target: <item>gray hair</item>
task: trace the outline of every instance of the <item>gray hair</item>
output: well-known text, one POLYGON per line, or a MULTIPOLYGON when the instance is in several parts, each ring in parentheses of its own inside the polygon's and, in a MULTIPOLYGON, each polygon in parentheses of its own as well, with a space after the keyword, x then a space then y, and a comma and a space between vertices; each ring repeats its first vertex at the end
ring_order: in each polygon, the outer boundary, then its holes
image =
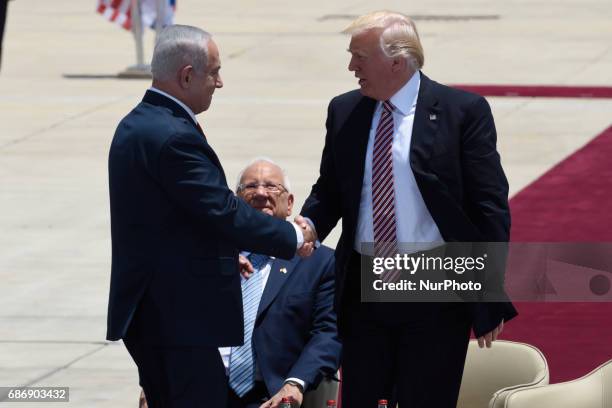
POLYGON ((160 32, 157 38, 153 54, 151 65, 152 74, 154 79, 165 81, 173 79, 179 70, 187 65, 192 65, 195 71, 202 74, 206 68, 208 60, 208 43, 211 38, 211 34, 196 27, 184 25, 173 25, 165 28, 160 32))
POLYGON ((342 33, 355 35, 371 29, 382 29, 380 37, 380 44, 383 51, 386 56, 392 58, 400 56, 406 58, 414 71, 421 69, 424 64, 424 53, 416 27, 412 19, 405 15, 398 13, 384 10, 370 13, 359 17, 350 24, 342 33))
POLYGON ((275 166, 280 169, 283 179, 283 186, 289 193, 291 190, 290 181, 284 169, 279 165, 269 158, 264 156, 260 156, 251 160, 240 172, 237 179, 236 186, 236 194, 239 190, 240 185, 245 171, 255 164, 260 163, 267 163, 275 166))

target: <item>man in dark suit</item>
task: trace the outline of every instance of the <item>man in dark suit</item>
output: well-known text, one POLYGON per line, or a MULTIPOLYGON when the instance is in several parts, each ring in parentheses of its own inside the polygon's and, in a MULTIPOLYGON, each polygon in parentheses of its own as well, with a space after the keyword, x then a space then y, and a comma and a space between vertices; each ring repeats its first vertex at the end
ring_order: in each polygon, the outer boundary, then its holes
POLYGON ((138 368, 140 381, 148 397, 150 407, 225 407, 227 401, 226 378, 217 347, 241 345, 243 340, 243 316, 238 263, 238 248, 288 259, 292 258, 299 247, 301 255, 309 255, 315 238, 312 231, 256 211, 234 195, 228 187, 221 164, 202 131, 195 115, 209 108, 215 88, 221 88, 219 51, 209 34, 194 27, 176 25, 167 28, 159 35, 152 61, 153 85, 146 93, 142 102, 119 123, 111 145, 109 157, 109 179, 112 241, 112 266, 108 313, 107 340, 122 339, 138 368))
MULTIPOLYGON (((245 314, 245 345, 238 347, 224 347, 219 349, 228 376, 229 408, 277 407, 283 397, 291 397, 298 403, 302 403, 305 392, 316 388, 324 377, 333 377, 338 369, 341 349, 336 326, 336 315, 333 309, 335 273, 333 252, 329 247, 320 246, 310 257, 303 259, 297 255, 289 261, 250 253, 243 253, 243 264, 250 265, 250 271, 242 277, 242 284, 245 314), (257 278, 261 278, 254 302, 249 303, 246 284, 257 278), (238 375, 241 364, 247 372, 244 382, 232 382, 232 374, 238 375), (250 366, 243 366, 250 361, 243 361, 238 358, 244 352, 251 353, 250 366), (249 304, 252 309, 252 318, 249 314, 249 304)), ((280 167, 268 159, 260 157, 246 167, 241 173, 236 191, 238 196, 254 208, 280 219, 286 219, 292 212, 294 199, 287 176, 280 167)))
MULTIPOLYGON (((254 356, 253 368, 249 373, 253 381, 249 383, 250 389, 246 391, 231 380, 234 368, 244 347, 222 348, 220 351, 229 374, 230 408, 257 407, 277 407, 283 397, 291 397, 298 403, 302 402, 304 392, 315 389, 324 377, 333 377, 338 369, 341 346, 338 338, 335 313, 333 309, 335 273, 333 252, 329 247, 320 246, 311 257, 303 259, 297 256, 289 261, 245 253, 250 260, 256 260, 252 274, 243 280, 243 296, 246 283, 260 273, 263 283, 258 305, 253 304, 256 314, 255 321, 249 323, 247 319, 248 306, 245 302, 245 329, 247 333, 252 329, 252 352, 254 356)), ((241 173, 236 191, 238 195, 254 208, 280 219, 285 219, 292 214, 294 199, 287 176, 280 167, 268 159, 260 158, 251 163, 241 173)))
POLYGON ((511 303, 361 303, 360 298, 360 258, 367 253, 365 243, 392 243, 392 248, 400 248, 403 243, 484 242, 509 240, 510 217, 507 199, 508 187, 496 148, 496 132, 490 108, 482 97, 446 87, 431 80, 419 71, 425 60, 414 22, 400 13, 376 12, 358 18, 344 31, 351 35, 349 68, 359 80, 360 89, 336 97, 330 102, 326 124, 327 134, 318 179, 302 210, 302 215, 312 222, 320 239, 324 239, 342 218, 342 234, 336 250, 336 304, 340 334, 343 344, 343 403, 347 408, 372 407, 378 398, 389 398, 395 394, 401 407, 455 408, 471 328, 482 346, 490 347, 503 327, 503 322, 517 315, 511 303))

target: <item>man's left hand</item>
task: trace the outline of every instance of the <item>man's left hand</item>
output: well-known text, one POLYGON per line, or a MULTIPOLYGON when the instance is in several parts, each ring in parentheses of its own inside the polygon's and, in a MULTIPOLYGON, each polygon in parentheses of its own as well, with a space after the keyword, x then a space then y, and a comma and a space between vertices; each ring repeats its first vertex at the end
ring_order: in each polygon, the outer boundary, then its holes
POLYGON ((252 265, 248 259, 242 255, 239 255, 239 266, 240 274, 246 279, 247 279, 253 274, 254 270, 253 266, 252 265))
POLYGON ((292 407, 300 407, 303 401, 303 395, 298 387, 294 385, 288 384, 284 384, 282 388, 273 396, 267 401, 260 406, 260 408, 276 408, 280 405, 282 398, 289 397, 293 399, 292 407))
POLYGON ((502 320, 500 324, 492 331, 482 336, 477 339, 479 347, 484 348, 486 344, 487 349, 492 347, 492 342, 496 340, 503 330, 504 325, 504 321, 502 320))

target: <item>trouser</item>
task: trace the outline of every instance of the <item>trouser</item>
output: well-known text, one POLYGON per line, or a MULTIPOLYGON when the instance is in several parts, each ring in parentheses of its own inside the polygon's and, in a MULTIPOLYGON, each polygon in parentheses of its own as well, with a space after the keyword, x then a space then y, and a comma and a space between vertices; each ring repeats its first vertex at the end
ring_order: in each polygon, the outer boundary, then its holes
POLYGON ((270 396, 264 382, 260 381, 256 381, 254 387, 242 397, 239 397, 228 385, 229 391, 227 408, 259 408, 261 404, 270 398, 270 396))
POLYGON ((227 400, 227 383, 224 366, 217 347, 172 347, 152 345, 140 336, 133 323, 123 341, 138 368, 140 384, 144 390, 149 408, 226 408, 227 400))
POLYGON ((347 271, 343 300, 340 306, 340 318, 344 320, 342 338, 343 344, 342 367, 342 399, 344 408, 368 408, 375 407, 379 399, 387 399, 393 404, 398 401, 400 407, 419 408, 455 408, 457 401, 469 339, 471 320, 467 303, 361 303, 359 290, 360 262, 359 257, 355 252, 347 271))

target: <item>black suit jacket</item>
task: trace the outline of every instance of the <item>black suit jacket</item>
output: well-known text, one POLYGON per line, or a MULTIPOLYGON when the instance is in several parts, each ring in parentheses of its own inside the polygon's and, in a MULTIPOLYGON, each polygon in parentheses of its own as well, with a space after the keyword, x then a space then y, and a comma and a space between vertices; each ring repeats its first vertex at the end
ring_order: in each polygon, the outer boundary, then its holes
POLYGON ((334 377, 339 365, 341 347, 338 336, 334 306, 334 284, 335 280, 334 253, 330 248, 321 246, 308 258, 302 259, 297 256, 289 261, 277 259, 272 263, 269 277, 261 299, 253 335, 253 344, 258 366, 271 396, 282 387, 284 380, 290 377, 299 378, 306 382, 306 390, 316 388, 323 377, 334 377))
POLYGON ((135 329, 144 341, 164 345, 220 346, 240 345, 243 341, 242 303, 238 265, 238 248, 289 259, 294 256, 296 248, 295 230, 290 223, 271 217, 251 208, 229 190, 223 170, 217 157, 186 111, 173 101, 155 92, 147 91, 142 102, 119 123, 111 145, 109 157, 109 180, 112 242, 112 266, 108 313, 107 340, 124 338, 134 315, 138 314, 135 329))
MULTIPOLYGON (((413 127, 409 160, 416 181, 425 203, 446 242, 504 242, 509 240, 510 218, 508 202, 508 186, 496 147, 496 133, 493 119, 488 103, 480 96, 441 85, 422 74, 413 127)), ((348 263, 355 238, 368 139, 376 101, 355 90, 336 97, 330 102, 326 124, 327 134, 321 162, 320 175, 302 209, 302 214, 314 221, 320 240, 325 238, 341 217, 342 221, 342 234, 336 251, 337 285, 336 304, 341 302, 348 263)), ((475 334, 480 335, 493 329, 502 319, 509 320, 517 314, 510 303, 482 303, 472 305, 475 334)))

